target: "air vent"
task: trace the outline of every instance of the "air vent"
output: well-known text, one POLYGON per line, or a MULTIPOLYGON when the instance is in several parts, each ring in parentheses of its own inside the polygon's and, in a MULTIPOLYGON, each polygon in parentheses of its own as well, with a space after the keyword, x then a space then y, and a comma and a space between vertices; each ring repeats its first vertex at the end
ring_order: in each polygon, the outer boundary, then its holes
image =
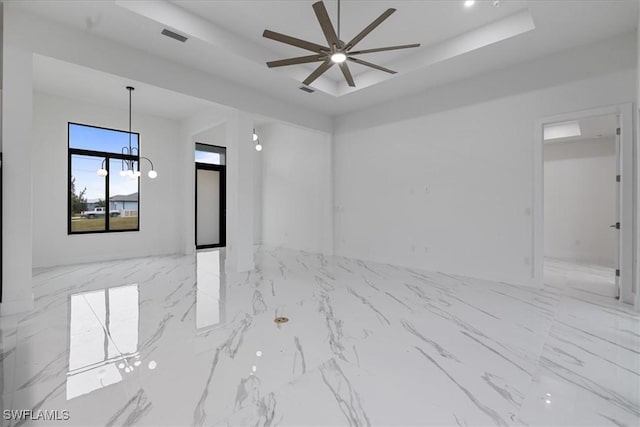
POLYGON ((313 93, 316 91, 312 89, 311 88, 306 86, 303 86, 299 88, 301 90, 308 93, 313 93))
POLYGON ((184 36, 167 29, 162 29, 164 30, 160 33, 166 36, 181 42, 185 42, 188 38, 184 36))

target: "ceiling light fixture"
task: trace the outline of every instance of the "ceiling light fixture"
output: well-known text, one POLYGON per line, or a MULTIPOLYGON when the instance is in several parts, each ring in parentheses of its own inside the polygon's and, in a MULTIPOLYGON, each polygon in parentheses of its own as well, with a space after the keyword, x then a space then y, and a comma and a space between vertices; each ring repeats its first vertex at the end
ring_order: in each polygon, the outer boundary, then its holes
POLYGON ((333 62, 339 64, 344 62, 345 60, 346 62, 347 56, 342 52, 337 52, 333 54, 332 53, 331 60, 333 62))
POLYGON ((385 67, 360 59, 358 55, 411 48, 417 48, 421 44, 413 44, 383 47, 368 49, 354 50, 356 45, 397 10, 390 7, 346 44, 341 38, 340 27, 340 19, 341 7, 340 0, 337 0, 337 26, 333 25, 323 2, 318 0, 312 6, 319 24, 328 44, 322 45, 265 29, 263 33, 263 37, 312 52, 314 53, 310 55, 266 62, 269 68, 311 63, 321 63, 302 83, 308 86, 335 65, 338 65, 347 83, 351 88, 356 86, 347 61, 391 74, 396 74, 396 72, 385 67))
POLYGON ((475 4, 475 0, 467 0, 464 2, 464 6, 468 8, 474 5, 475 4))
POLYGON ((256 134, 255 127, 253 130, 253 140, 254 142, 258 140, 258 135, 256 134))
MULTIPOLYGON (((139 156, 138 148, 132 146, 132 142, 131 138, 132 132, 132 92, 136 88, 129 86, 125 88, 129 91, 129 130, 128 134, 129 138, 129 147, 122 147, 121 153, 126 156, 137 156, 139 160, 121 160, 121 167, 120 176, 127 176, 133 179, 141 177, 140 164, 140 160, 145 159, 150 163, 151 169, 148 173, 148 177, 151 179, 157 178, 158 174, 155 170, 152 162, 148 157, 139 156)), ((98 176, 105 177, 109 174, 105 167, 107 158, 102 163, 101 167, 97 172, 98 176)))

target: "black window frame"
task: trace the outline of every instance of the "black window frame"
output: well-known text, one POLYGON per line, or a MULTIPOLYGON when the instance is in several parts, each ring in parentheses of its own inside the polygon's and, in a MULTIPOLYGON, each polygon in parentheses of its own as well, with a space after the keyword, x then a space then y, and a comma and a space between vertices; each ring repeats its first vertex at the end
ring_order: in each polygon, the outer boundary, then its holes
POLYGON ((138 146, 136 151, 139 153, 140 147, 140 133, 117 129, 85 124, 74 122, 68 122, 67 137, 68 141, 68 178, 67 197, 68 201, 67 228, 67 235, 98 234, 107 233, 136 232, 140 232, 140 212, 141 208, 140 199, 140 181, 139 177, 137 178, 138 190, 138 209, 137 224, 136 228, 109 230, 110 206, 110 163, 112 159, 119 160, 133 160, 139 164, 140 158, 139 154, 136 155, 130 155, 92 150, 73 148, 70 147, 70 129, 72 125, 87 127, 117 132, 134 135, 137 135, 138 146), (105 230, 72 231, 72 199, 71 195, 72 173, 72 159, 73 155, 80 155, 94 157, 104 159, 105 167, 108 173, 105 177, 105 230))
POLYGON ((224 164, 204 163, 195 161, 194 177, 195 181, 194 190, 194 198, 195 208, 194 213, 195 217, 194 228, 194 241, 196 246, 196 250, 205 249, 226 247, 226 208, 227 204, 226 199, 226 179, 227 151, 226 147, 203 143, 195 142, 195 151, 211 152, 220 154, 224 156, 224 164), (216 171, 220 172, 220 182, 219 229, 220 237, 218 243, 212 244, 204 244, 198 245, 198 236, 197 232, 198 216, 197 217, 198 184, 197 173, 199 169, 203 170, 216 171), (204 149, 198 150, 198 146, 204 149), (209 147, 210 150, 205 149, 209 147))

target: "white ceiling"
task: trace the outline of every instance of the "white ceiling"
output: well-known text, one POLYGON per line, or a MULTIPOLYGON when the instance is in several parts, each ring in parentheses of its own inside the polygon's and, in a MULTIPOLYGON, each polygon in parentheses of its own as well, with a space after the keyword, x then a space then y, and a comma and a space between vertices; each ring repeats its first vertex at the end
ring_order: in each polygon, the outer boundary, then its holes
POLYGON ((213 117, 217 114, 223 116, 229 108, 214 103, 146 84, 44 56, 35 55, 33 62, 33 82, 35 90, 49 94, 61 96, 80 101, 124 110, 128 109, 128 97, 127 86, 133 86, 132 103, 135 112, 176 120, 187 119, 202 111, 210 112, 213 117))
MULTIPOLYGON (((511 1, 498 8, 485 4, 471 10, 460 7, 459 2, 447 1, 378 1, 368 2, 344 0, 341 4, 341 37, 345 42, 351 39, 388 8, 397 8, 396 12, 358 44, 358 50, 387 46, 421 43, 421 47, 416 49, 384 52, 366 55, 366 60, 382 65, 391 64, 396 60, 406 57, 458 35, 491 23, 526 8, 525 1, 511 1)), ((327 46, 327 44, 311 6, 314 1, 257 1, 239 0, 210 2, 198 0, 175 0, 171 2, 182 8, 204 18, 230 32, 241 35, 251 41, 277 54, 273 59, 279 59, 307 55, 306 51, 261 37, 263 30, 268 29, 327 46)), ((325 5, 333 24, 337 26, 337 0, 324 0, 325 5)), ((334 81, 343 81, 342 73, 336 68, 329 71, 334 81)), ((354 77, 369 69, 355 64, 351 64, 354 77)), ((300 65, 299 68, 306 68, 309 74, 317 65, 300 65)))
MULTIPOLYGON (((367 59, 398 70, 399 74, 355 92, 341 92, 339 97, 320 91, 309 95, 297 89, 310 70, 301 65, 269 70, 263 62, 290 56, 303 56, 306 52, 260 37, 265 28, 322 43, 323 38, 311 7, 313 0, 279 1, 133 1, 90 1, 24 0, 11 5, 63 24, 95 34, 247 86, 263 93, 325 114, 334 115, 364 109, 398 97, 562 51, 571 48, 633 31, 637 27, 638 5, 637 0, 534 0, 528 1, 504 0, 499 8, 493 7, 490 1, 477 1, 474 7, 465 10, 462 0, 430 1, 342 1, 342 39, 349 38, 390 6, 398 10, 358 46, 363 48, 397 44, 422 43, 422 48, 399 52, 372 54, 367 59), (457 53, 456 60, 444 56, 433 63, 424 62, 425 55, 476 28, 489 28, 515 14, 528 13, 535 24, 535 29, 467 52, 463 50, 457 53), (163 37, 159 32, 170 22, 173 30, 180 30, 191 37, 185 44, 163 37), (416 58, 424 65, 415 67, 416 58), (471 67, 465 57, 473 58, 471 67)), ((318 86, 331 86, 342 77, 332 73, 327 79, 318 82, 318 86)), ((331 17, 335 20, 336 0, 326 0, 326 5, 331 17)), ((356 84, 367 76, 355 68, 356 84)))

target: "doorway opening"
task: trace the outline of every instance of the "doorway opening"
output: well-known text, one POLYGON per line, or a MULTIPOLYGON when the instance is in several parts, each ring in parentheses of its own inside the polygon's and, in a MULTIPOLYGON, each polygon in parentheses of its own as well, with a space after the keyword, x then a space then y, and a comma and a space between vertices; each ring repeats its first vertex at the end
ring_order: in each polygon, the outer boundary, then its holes
POLYGON ((620 178, 620 115, 614 113, 578 118, 574 120, 546 123, 543 128, 544 206, 544 274, 548 284, 562 286, 582 294, 590 294, 613 298, 620 298, 619 270, 620 266, 620 213, 621 207, 620 178))
POLYGON ((218 248, 226 246, 226 148, 217 146, 196 143, 195 154, 195 239, 196 249, 218 248))

